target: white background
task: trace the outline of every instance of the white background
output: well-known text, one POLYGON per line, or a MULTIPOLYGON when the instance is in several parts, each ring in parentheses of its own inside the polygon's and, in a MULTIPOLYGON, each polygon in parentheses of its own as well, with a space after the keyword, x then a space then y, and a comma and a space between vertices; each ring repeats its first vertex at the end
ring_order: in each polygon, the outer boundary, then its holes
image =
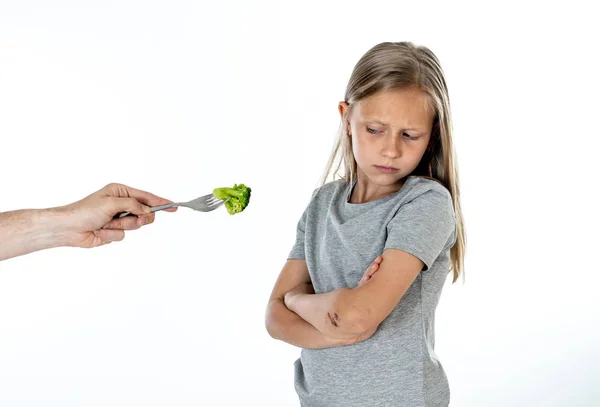
POLYGON ((155 224, 128 234, 125 241, 92 250, 59 248, 0 262, 0 406, 295 406, 292 365, 300 350, 270 338, 263 325, 267 298, 294 240, 296 223, 320 178, 339 123, 337 107, 355 62, 378 42, 408 40, 431 47, 443 64, 450 90, 467 236, 466 282, 446 285, 438 308, 436 348, 451 383, 452 407, 595 406, 600 398, 599 301, 597 169, 599 69, 595 13, 575 1, 553 6, 546 2, 488 3, 362 2, 170 1, 38 2, 2 0, 0 8, 0 211, 63 205, 79 199, 110 182, 121 182, 175 200, 188 200, 222 186, 243 182, 254 188, 250 207, 232 218, 224 210, 203 215, 183 208, 176 213, 159 213, 155 224))

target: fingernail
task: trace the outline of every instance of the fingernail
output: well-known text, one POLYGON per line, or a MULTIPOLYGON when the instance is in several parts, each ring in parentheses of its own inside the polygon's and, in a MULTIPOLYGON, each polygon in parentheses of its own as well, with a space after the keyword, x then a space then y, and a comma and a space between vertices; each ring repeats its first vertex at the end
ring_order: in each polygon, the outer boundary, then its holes
POLYGON ((143 208, 144 206, 144 211, 145 213, 149 213, 151 212, 151 208, 148 206, 144 205, 143 208))

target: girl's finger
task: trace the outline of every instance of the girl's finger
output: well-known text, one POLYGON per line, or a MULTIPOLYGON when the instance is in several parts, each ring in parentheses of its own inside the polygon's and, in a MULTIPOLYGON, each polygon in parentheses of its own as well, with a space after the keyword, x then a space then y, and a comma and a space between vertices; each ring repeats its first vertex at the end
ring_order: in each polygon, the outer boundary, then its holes
POLYGON ((358 286, 360 286, 364 284, 370 280, 371 278, 371 276, 365 276, 359 281, 358 286))
POLYGON ((373 275, 379 268, 379 264, 377 263, 374 263, 370 269, 367 274, 369 277, 373 275))

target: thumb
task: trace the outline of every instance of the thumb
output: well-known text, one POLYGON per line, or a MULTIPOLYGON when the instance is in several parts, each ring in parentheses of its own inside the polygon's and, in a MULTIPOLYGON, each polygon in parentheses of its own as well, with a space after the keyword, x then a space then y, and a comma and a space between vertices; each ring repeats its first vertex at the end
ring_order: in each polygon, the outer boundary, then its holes
POLYGON ((129 212, 136 215, 141 215, 150 213, 150 207, 143 204, 134 198, 112 198, 112 212, 116 214, 116 213, 121 212, 129 212))

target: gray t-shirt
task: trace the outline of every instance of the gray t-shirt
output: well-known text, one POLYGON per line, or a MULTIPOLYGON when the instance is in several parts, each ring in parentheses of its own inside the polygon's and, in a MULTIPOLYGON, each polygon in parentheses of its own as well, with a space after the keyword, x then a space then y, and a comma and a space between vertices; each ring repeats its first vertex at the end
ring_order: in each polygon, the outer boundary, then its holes
POLYGON ((303 407, 361 407, 384 406, 421 407, 446 407, 449 403, 449 387, 445 373, 434 351, 434 313, 449 270, 450 250, 456 239, 455 220, 451 195, 445 187, 433 180, 411 175, 397 193, 363 204, 349 204, 350 183, 340 180, 331 182, 315 190, 311 201, 298 223, 297 238, 288 258, 306 260, 315 293, 324 293, 343 288, 354 288, 372 261, 386 249, 390 248, 403 250, 421 259, 426 266, 387 318, 382 322, 374 335, 366 341, 352 345, 319 350, 303 349, 300 357, 295 363, 295 387, 303 407))

